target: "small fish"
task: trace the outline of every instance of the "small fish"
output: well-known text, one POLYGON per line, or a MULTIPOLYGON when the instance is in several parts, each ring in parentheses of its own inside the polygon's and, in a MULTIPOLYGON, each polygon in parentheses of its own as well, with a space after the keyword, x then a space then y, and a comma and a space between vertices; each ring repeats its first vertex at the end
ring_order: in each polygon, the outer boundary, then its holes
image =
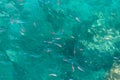
POLYGON ((76 54, 76 50, 74 48, 73 54, 75 55, 76 54))
POLYGON ((24 32, 20 32, 22 36, 23 35, 24 36, 25 35, 24 32))
POLYGON ((33 22, 33 26, 36 27, 37 26, 36 22, 33 22))
POLYGON ((52 73, 53 74, 49 74, 49 76, 57 77, 57 75, 52 73))
POLYGON ((107 37, 103 39, 107 40, 111 40, 110 39, 109 37, 107 37))
POLYGON ((55 43, 55 45, 61 48, 62 48, 62 45, 61 45, 57 43, 55 43))
POLYGON ((42 41, 45 43, 47 43, 47 41, 42 41))
POLYGON ((112 57, 115 59, 120 59, 117 57, 112 57))
POLYGON ((25 33, 25 29, 23 28, 19 29, 22 31, 20 31, 21 35, 23 35, 24 37, 25 33))
POLYGON ((51 41, 46 42, 49 44, 50 44, 54 43, 51 41))
POLYGON ((50 41, 42 41, 45 43, 52 44, 54 42, 50 41))
POLYGON ((25 29, 23 28, 20 29, 22 30, 20 31, 25 32, 25 29))
POLYGON ((45 50, 45 52, 50 53, 51 51, 52 50, 49 49, 45 50))
POLYGON ((75 69, 73 63, 72 66, 72 70, 74 73, 75 69))
POLYGON ((75 20, 79 22, 81 22, 79 18, 77 17, 75 17, 75 20))
POLYGON ((64 28, 63 30, 62 28, 62 35, 65 31, 64 28))
POLYGON ((68 62, 68 60, 67 59, 63 59, 63 61, 68 62))
POLYGON ((73 39, 76 37, 72 36, 70 37, 73 39))
POLYGON ((15 20, 15 22, 19 24, 23 24, 24 22, 20 20, 15 20))
POLYGON ((20 20, 11 19, 10 22, 11 24, 18 23, 19 24, 23 24, 24 22, 20 20))
POLYGON ((56 33, 54 32, 50 33, 53 35, 56 35, 56 33))
POLYGON ((11 19, 10 22, 12 24, 14 24, 15 20, 14 22, 14 19, 11 19))
POLYGON ((56 40, 60 40, 62 38, 55 38, 56 40))
POLYGON ((80 66, 76 67, 79 68, 77 69, 83 72, 85 71, 80 67, 80 66))
POLYGON ((87 63, 89 61, 86 60, 83 62, 87 63))
POLYGON ((82 47, 81 49, 80 47, 80 51, 83 51, 82 47))

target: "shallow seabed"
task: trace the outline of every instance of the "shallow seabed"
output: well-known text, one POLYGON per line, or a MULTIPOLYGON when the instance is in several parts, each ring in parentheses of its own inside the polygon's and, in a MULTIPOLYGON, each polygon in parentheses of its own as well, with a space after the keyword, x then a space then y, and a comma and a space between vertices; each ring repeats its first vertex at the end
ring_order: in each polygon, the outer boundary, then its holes
POLYGON ((120 80, 120 0, 0 0, 0 80, 120 80))

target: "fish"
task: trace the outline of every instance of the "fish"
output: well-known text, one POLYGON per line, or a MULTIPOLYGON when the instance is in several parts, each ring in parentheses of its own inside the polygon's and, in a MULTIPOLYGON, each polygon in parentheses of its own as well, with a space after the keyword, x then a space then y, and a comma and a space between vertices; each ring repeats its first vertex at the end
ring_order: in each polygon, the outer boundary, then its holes
POLYGON ((120 59, 117 57, 112 57, 115 59, 120 59))
POLYGON ((23 28, 19 29, 22 31, 20 31, 21 35, 23 35, 24 37, 25 33, 25 29, 23 28))
POLYGON ((79 68, 77 69, 83 72, 85 71, 80 67, 80 66, 76 67, 79 68))
POLYGON ((19 24, 23 24, 24 22, 20 20, 15 20, 15 22, 19 24))
POLYGON ((60 40, 62 38, 57 37, 59 38, 55 38, 55 40, 60 40))
POLYGON ((82 47, 81 49, 80 47, 80 51, 83 51, 82 47))
POLYGON ((44 43, 51 44, 54 42, 52 41, 43 41, 44 43))
POLYGON ((67 59, 63 59, 63 61, 68 62, 68 60, 67 59))
POLYGON ((51 51, 51 49, 47 48, 49 49, 45 50, 45 52, 50 53, 51 51))
POLYGON ((52 35, 56 35, 56 33, 55 32, 51 32, 52 35))
POLYGON ((76 54, 76 52, 75 47, 73 53, 76 54))
POLYGON ((49 74, 49 76, 57 77, 57 74, 51 73, 53 74, 49 74))
POLYGON ((25 34, 24 32, 20 32, 20 33, 23 37, 25 34))
POLYGON ((37 26, 36 22, 33 22, 33 26, 36 27, 37 26))
POLYGON ((20 20, 11 19, 10 22, 11 24, 18 23, 16 24, 21 24, 26 23, 20 20))
POLYGON ((62 48, 62 45, 58 44, 59 43, 54 43, 55 45, 61 48, 62 48))
POLYGON ((72 65, 72 70, 74 73, 75 69, 75 68, 73 64, 72 65))
POLYGON ((73 39, 76 37, 73 36, 69 36, 73 39))
POLYGON ((25 29, 23 28, 20 29, 22 30, 20 31, 25 32, 25 29))
POLYGON ((12 24, 14 24, 15 20, 14 22, 14 19, 11 19, 10 22, 12 24))
POLYGON ((51 41, 46 42, 49 44, 50 44, 54 43, 51 41))
POLYGON ((81 22, 79 18, 77 17, 75 17, 75 19, 77 22, 81 22))

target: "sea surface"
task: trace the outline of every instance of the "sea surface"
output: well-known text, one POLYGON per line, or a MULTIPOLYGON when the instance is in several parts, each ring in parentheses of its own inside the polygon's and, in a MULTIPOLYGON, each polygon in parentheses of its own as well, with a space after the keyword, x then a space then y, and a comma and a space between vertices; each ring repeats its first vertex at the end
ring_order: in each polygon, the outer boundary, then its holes
POLYGON ((0 80, 120 80, 120 0, 0 0, 0 80))

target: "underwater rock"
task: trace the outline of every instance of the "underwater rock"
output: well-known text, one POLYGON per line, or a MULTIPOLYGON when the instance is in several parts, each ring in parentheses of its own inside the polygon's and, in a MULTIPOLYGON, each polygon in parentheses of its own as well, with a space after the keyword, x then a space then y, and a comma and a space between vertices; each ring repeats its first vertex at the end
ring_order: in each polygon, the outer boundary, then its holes
POLYGON ((117 63, 113 63, 113 65, 107 78, 107 80, 120 80, 120 64, 117 63))

